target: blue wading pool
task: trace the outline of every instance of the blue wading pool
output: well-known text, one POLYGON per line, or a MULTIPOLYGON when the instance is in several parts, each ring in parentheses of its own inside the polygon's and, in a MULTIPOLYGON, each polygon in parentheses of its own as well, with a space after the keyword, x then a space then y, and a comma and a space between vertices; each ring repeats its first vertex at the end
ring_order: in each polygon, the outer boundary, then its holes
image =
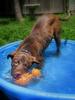
POLYGON ((34 82, 33 82, 27 86, 19 86, 15 84, 8 78, 11 75, 7 75, 10 73, 11 65, 11 59, 7 59, 7 55, 12 52, 19 46, 20 42, 15 42, 4 46, 0 48, 0 88, 7 96, 13 100, 75 100, 75 41, 68 40, 66 44, 66 41, 62 40, 61 49, 61 54, 58 56, 55 55, 56 47, 54 40, 49 46, 44 53, 45 60, 44 62, 44 66, 42 70, 42 73, 43 77, 39 79, 34 82))

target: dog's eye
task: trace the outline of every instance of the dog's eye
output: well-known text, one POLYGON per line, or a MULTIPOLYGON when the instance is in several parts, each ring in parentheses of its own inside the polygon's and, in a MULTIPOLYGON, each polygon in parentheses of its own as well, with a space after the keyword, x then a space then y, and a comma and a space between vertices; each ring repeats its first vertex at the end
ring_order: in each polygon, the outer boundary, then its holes
POLYGON ((15 63, 16 67, 19 63, 17 63, 19 62, 15 63))
POLYGON ((15 63, 16 67, 19 63, 20 65, 20 61, 18 61, 15 63))

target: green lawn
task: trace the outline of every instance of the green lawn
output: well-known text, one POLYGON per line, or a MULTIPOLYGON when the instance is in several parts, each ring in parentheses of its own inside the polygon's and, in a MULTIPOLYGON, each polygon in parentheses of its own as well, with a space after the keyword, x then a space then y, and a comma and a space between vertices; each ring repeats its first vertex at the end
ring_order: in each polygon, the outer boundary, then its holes
POLYGON ((6 19, 2 19, 1 17, 0 22, 0 45, 2 45, 15 41, 25 39, 23 38, 29 34, 34 23, 34 21, 29 21, 31 20, 27 17, 26 17, 24 22, 22 23, 20 23, 16 21, 13 19, 8 18, 6 19))
POLYGON ((75 40, 75 16, 71 16, 71 18, 67 21, 62 22, 62 38, 67 38, 68 39, 75 40))
MULTIPOLYGON (((32 21, 28 18, 30 17, 26 17, 24 22, 22 23, 20 23, 11 18, 12 19, 8 18, 0 18, 0 46, 11 42, 24 39, 24 37, 28 35, 30 32, 35 21, 32 21)), ((68 20, 70 21, 66 21, 62 22, 62 38, 66 38, 65 39, 67 38, 70 39, 75 40, 75 16, 70 16, 72 17, 68 20)))

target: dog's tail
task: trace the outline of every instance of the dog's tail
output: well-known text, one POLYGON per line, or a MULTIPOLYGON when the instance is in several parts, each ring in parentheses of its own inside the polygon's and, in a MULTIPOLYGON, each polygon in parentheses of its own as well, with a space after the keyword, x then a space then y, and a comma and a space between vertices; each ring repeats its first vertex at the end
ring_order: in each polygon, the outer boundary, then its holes
POLYGON ((71 11, 68 11, 68 15, 64 18, 61 18, 60 16, 60 20, 63 21, 68 21, 70 18, 72 14, 71 15, 71 11))

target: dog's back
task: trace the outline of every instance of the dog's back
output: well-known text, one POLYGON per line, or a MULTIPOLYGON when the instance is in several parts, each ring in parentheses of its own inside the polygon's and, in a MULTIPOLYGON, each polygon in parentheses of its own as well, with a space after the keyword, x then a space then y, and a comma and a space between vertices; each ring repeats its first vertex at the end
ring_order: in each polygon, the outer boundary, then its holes
POLYGON ((39 55, 42 53, 42 52, 48 45, 52 39, 54 34, 55 34, 59 35, 60 29, 60 18, 58 16, 54 15, 44 15, 40 17, 37 21, 33 27, 31 32, 29 36, 26 38, 25 39, 18 49, 18 50, 25 49, 29 50, 34 56, 39 55))
POLYGON ((45 15, 41 17, 40 17, 37 21, 32 30, 30 35, 26 38, 24 42, 25 44, 25 48, 30 48, 32 52, 34 52, 38 54, 39 54, 43 51, 41 50, 45 50, 43 49, 46 48, 48 45, 53 36, 54 33, 60 31, 60 22, 59 17, 58 17, 54 15, 45 15))

